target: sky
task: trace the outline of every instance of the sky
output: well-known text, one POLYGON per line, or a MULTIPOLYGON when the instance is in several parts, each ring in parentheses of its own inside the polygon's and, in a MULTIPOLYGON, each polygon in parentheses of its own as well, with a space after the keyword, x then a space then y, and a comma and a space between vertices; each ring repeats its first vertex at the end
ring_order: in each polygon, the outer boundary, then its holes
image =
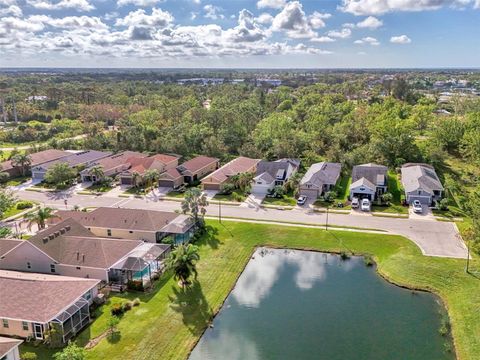
POLYGON ((407 68, 480 67, 480 0, 222 0, 0 0, 0 67, 29 67, 184 68, 407 68))

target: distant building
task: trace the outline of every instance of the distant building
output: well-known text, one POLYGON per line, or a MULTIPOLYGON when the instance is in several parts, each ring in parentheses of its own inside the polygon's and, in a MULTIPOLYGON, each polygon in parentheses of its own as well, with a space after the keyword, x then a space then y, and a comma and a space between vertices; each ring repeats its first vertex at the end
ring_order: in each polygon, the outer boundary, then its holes
POLYGON ((274 87, 279 86, 282 84, 282 80, 278 79, 262 78, 258 78, 260 79, 256 79, 256 85, 258 86, 265 85, 276 86, 274 87))

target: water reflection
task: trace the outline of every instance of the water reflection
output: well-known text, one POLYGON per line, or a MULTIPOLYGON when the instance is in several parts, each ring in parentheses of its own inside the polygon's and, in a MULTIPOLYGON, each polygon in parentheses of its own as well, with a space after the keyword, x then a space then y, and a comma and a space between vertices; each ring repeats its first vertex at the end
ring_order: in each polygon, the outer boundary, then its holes
POLYGON ((301 251, 260 248, 256 251, 244 271, 233 291, 232 295, 239 304, 249 307, 258 307, 263 299, 268 296, 270 291, 278 279, 281 272, 286 265, 291 265, 296 267, 294 277, 297 287, 302 290, 310 290, 316 282, 320 282, 326 278, 326 268, 329 257, 318 253, 301 251))

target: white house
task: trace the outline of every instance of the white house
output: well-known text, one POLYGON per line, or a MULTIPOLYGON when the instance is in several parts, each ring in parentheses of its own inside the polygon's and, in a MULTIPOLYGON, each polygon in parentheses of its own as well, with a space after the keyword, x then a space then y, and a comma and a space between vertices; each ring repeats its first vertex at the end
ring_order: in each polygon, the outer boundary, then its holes
POLYGON ((252 184, 252 193, 257 194, 266 194, 278 185, 283 186, 288 179, 296 172, 297 172, 301 161, 294 159, 281 159, 274 161, 260 161, 257 165, 256 175, 252 184))

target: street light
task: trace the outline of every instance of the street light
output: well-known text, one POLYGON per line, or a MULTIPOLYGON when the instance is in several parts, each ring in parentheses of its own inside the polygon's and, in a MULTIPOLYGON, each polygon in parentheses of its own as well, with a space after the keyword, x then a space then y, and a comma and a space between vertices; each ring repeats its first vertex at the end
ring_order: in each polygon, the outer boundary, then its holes
POLYGON ((327 232, 328 228, 328 220, 329 210, 329 206, 327 203, 326 212, 326 218, 325 229, 327 232))
POLYGON ((221 217, 221 199, 218 200, 219 208, 219 223, 220 223, 222 222, 221 217))
POLYGON ((469 273, 469 269, 470 253, 470 241, 471 240, 467 239, 467 257, 466 266, 465 270, 467 274, 469 273))

